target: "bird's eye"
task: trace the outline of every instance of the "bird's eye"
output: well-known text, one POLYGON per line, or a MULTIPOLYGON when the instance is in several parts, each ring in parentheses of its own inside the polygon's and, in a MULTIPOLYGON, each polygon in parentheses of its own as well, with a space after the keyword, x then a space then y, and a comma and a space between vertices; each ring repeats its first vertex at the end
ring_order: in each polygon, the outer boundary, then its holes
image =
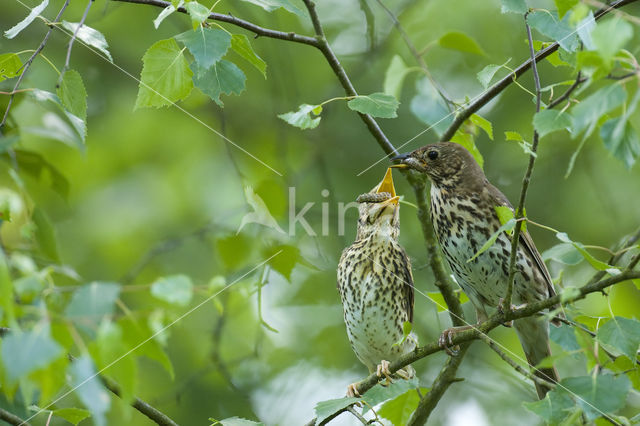
POLYGON ((438 158, 438 152, 436 151, 429 151, 427 154, 427 155, 430 160, 434 160, 438 158))

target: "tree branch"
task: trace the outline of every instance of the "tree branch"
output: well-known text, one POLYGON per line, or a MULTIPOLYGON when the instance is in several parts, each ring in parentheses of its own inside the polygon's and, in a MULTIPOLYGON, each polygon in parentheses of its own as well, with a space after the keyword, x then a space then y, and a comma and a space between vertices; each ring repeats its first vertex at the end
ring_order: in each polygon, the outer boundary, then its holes
MULTIPOLYGON (((261 36, 314 46, 318 49, 319 45, 317 38, 299 35, 293 32, 284 32, 270 29, 259 26, 251 22, 234 17, 231 14, 209 13, 209 19, 234 25, 252 32, 257 36, 261 36)), ((163 0, 113 0, 118 2, 142 4, 165 8, 171 5, 171 3, 163 0)), ((180 7, 176 11, 187 14, 187 10, 184 7, 180 7)))
MULTIPOLYGON (((13 89, 9 99, 8 104, 1 122, 0 123, 0 132, 6 123, 13 101, 15 94, 23 79, 26 73, 37 56, 44 48, 53 30, 54 26, 52 23, 47 23, 49 28, 42 41, 38 47, 24 65, 21 73, 13 89)), ((71 0, 65 0, 65 1, 55 18, 53 22, 58 22, 71 0)))
MULTIPOLYGON (((509 311, 511 307, 512 296, 516 270, 515 269, 519 239, 523 222, 521 219, 524 217, 524 206, 528 189, 536 158, 536 154, 539 141, 539 135, 536 129, 534 128, 531 152, 527 169, 523 178, 518 206, 515 212, 516 223, 511 242, 511 249, 508 272, 507 290, 503 299, 502 308, 505 312, 509 311)), ((531 30, 526 20, 528 13, 524 13, 524 19, 532 65, 532 71, 535 85, 536 103, 536 113, 540 112, 541 104, 541 89, 539 76, 535 59, 536 56, 532 38, 531 30)))
MULTIPOLYGON (((496 83, 459 113, 455 118, 453 122, 443 134, 440 141, 449 141, 461 125, 472 115, 494 98, 529 69, 534 61, 530 58, 518 67, 511 73, 496 83)), ((597 20, 614 10, 635 2, 636 0, 618 0, 599 10, 594 13, 595 20, 597 20)), ((559 47, 559 43, 555 42, 539 52, 535 57, 535 62, 538 62, 555 52, 559 47)))
POLYGON ((26 422, 26 421, 15 415, 1 408, 0 409, 0 420, 2 420, 12 425, 17 426, 30 426, 30 424, 26 422))

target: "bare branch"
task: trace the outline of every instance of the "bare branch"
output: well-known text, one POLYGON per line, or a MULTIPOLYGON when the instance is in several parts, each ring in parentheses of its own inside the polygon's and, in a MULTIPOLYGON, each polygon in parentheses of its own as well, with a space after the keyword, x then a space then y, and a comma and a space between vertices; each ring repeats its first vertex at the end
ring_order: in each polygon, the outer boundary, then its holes
POLYGON ((1 408, 0 409, 0 420, 2 420, 6 422, 11 425, 18 426, 30 426, 30 424, 26 422, 26 421, 15 415, 1 408))
MULTIPOLYGON (((453 122, 441 137, 440 141, 446 141, 450 140, 461 125, 472 115, 494 98, 529 69, 534 61, 530 58, 518 67, 511 73, 496 83, 479 97, 471 103, 457 115, 453 122)), ((595 20, 597 20, 614 10, 635 2, 636 0, 618 0, 599 10, 594 13, 595 20)), ((538 62, 555 52, 559 47, 559 43, 555 42, 539 52, 535 57, 535 62, 538 62)))
MULTIPOLYGON (((536 154, 539 140, 539 135, 535 128, 534 128, 531 152, 527 169, 523 178, 518 206, 515 212, 516 223, 511 242, 511 251, 509 263, 509 274, 507 284, 507 290, 503 299, 502 309, 505 313, 511 309, 511 303, 516 270, 515 267, 518 245, 523 221, 519 220, 524 217, 524 206, 528 189, 536 158, 536 154)), ((524 18, 532 65, 532 71, 535 85, 536 103, 536 113, 540 112, 541 104, 541 89, 539 76, 535 59, 536 56, 532 38, 531 30, 526 20, 528 13, 525 13, 524 18)))
MULTIPOLYGON (((44 48, 53 30, 54 26, 52 23, 48 23, 49 29, 38 47, 24 65, 21 73, 18 78, 10 96, 7 107, 1 122, 0 123, 0 132, 6 123, 13 101, 15 94, 28 70, 36 57, 44 48)), ((70 0, 65 0, 65 1, 55 18, 53 22, 58 22, 68 5, 70 0)))
POLYGON ((568 99, 573 91, 578 88, 580 84, 587 81, 588 78, 581 76, 581 72, 578 72, 576 79, 572 85, 559 97, 555 100, 551 101, 547 107, 547 109, 551 109, 568 99))

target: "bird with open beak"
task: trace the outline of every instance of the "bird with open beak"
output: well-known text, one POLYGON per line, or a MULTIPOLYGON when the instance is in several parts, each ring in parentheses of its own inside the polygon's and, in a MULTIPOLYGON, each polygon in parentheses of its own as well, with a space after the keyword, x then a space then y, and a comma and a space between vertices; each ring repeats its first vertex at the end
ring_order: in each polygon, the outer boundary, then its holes
MULTIPOLYGON (((342 252, 337 271, 337 286, 341 296, 348 338, 357 357, 372 372, 376 372, 379 377, 385 376, 390 381, 389 364, 416 347, 416 338, 412 333, 404 338, 404 323, 413 321, 414 291, 410 260, 399 243, 399 199, 394 188, 391 169, 388 169, 382 182, 371 191, 358 197, 359 215, 356 240, 342 252)), ((409 366, 398 371, 397 375, 404 378, 411 378, 416 372, 409 366)), ((348 386, 347 396, 358 395, 355 383, 348 386)))
MULTIPOLYGON (((410 168, 427 176, 431 180, 430 201, 431 220, 440 246, 457 281, 472 302, 476 310, 478 323, 488 318, 487 309, 499 307, 507 291, 511 250, 511 238, 504 232, 499 235, 494 244, 481 254, 476 255, 484 244, 501 226, 495 207, 506 206, 514 210, 506 197, 488 181, 479 165, 467 149, 456 143, 444 142, 427 145, 412 152, 394 157, 399 164, 393 167, 410 168)), ((513 288, 513 303, 524 304, 552 297, 555 293, 550 275, 528 232, 521 230, 515 265, 516 271, 513 288)), ((514 325, 529 364, 534 370, 534 374, 546 381, 557 382, 558 376, 554 368, 535 368, 545 357, 550 356, 548 321, 541 317, 530 317, 516 320, 514 325)), ((446 347, 453 333, 471 326, 464 326, 445 330, 440 339, 441 346, 446 347)), ((535 382, 536 390, 541 400, 549 388, 535 382)))

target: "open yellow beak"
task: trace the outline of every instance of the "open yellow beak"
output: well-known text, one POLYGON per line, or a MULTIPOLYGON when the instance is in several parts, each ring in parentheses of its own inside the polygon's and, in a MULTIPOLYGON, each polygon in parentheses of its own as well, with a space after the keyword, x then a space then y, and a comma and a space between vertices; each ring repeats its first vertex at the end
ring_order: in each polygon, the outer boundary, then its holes
POLYGON ((400 163, 399 164, 395 164, 388 167, 391 168, 398 168, 400 169, 409 168, 408 164, 400 163))
POLYGON ((384 202, 384 204, 393 203, 397 205, 400 197, 396 195, 395 187, 394 186, 391 167, 390 166, 387 170, 385 175, 382 181, 377 188, 376 193, 387 192, 391 194, 392 198, 384 202))

